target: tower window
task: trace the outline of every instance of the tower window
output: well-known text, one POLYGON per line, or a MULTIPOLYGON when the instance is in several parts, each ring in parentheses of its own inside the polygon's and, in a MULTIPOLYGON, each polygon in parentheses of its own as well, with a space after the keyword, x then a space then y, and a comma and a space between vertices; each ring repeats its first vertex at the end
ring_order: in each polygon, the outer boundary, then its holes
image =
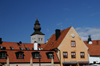
POLYGON ((41 42, 43 39, 44 38, 41 38, 41 42))
POLYGON ((39 40, 40 42, 40 37, 39 40))

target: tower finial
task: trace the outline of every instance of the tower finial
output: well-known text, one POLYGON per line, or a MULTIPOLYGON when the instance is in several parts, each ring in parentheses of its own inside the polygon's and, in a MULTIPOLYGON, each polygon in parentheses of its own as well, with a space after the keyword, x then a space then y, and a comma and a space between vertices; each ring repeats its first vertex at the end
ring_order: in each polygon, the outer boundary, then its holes
POLYGON ((36 15, 36 19, 38 19, 38 15, 36 15))

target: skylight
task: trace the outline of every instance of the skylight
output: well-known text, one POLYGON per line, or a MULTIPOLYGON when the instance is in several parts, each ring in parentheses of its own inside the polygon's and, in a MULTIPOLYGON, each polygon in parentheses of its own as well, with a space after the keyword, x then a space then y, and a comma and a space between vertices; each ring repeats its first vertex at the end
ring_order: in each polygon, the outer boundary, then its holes
POLYGON ((14 50, 14 48, 12 47, 9 48, 12 50, 14 50))

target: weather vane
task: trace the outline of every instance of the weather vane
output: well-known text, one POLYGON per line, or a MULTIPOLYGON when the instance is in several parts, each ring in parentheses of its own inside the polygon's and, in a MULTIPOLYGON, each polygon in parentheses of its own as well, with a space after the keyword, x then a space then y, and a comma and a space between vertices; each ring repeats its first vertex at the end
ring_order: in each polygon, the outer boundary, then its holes
POLYGON ((36 15, 36 19, 38 19, 38 15, 36 15))

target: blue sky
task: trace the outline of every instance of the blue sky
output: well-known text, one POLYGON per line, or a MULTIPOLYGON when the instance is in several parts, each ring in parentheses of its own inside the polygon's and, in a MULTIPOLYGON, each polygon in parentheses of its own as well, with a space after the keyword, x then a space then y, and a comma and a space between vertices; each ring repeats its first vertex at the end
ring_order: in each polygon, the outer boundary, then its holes
POLYGON ((3 41, 16 42, 22 41, 24 43, 29 43, 31 42, 31 38, 30 36, 34 31, 33 29, 35 21, 36 21, 36 17, 38 14, 38 19, 41 25, 40 25, 42 29, 41 30, 45 35, 45 41, 50 38, 50 37, 54 32, 55 34, 55 29, 60 29, 62 30, 67 28, 71 26, 73 26, 76 30, 82 39, 83 40, 87 40, 88 35, 91 35, 92 39, 95 40, 100 39, 100 0, 0 0, 0 37, 1 37, 3 41))

